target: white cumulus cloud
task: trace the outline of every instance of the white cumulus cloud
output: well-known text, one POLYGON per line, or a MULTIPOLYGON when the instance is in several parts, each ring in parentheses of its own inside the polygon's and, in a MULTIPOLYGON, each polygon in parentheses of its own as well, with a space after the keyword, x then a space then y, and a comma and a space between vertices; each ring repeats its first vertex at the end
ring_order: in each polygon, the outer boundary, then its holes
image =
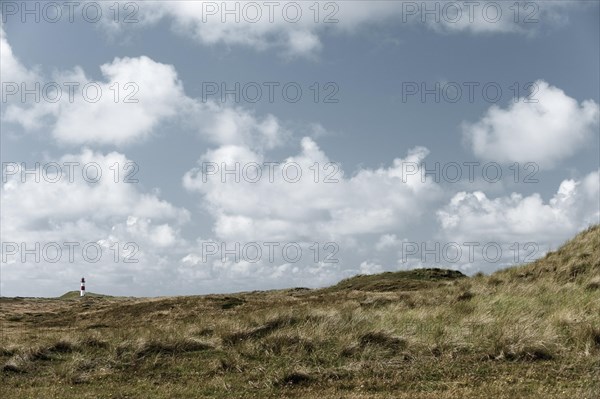
MULTIPOLYGON (((220 169, 216 175, 203 175, 202 168, 193 168, 184 176, 184 185, 188 190, 201 193, 202 204, 215 218, 214 231, 218 238, 228 240, 306 240, 318 237, 336 237, 387 232, 405 228, 408 223, 417 219, 431 202, 439 198, 441 193, 437 185, 428 181, 422 182, 418 174, 409 176, 403 183, 401 165, 405 162, 421 163, 429 151, 423 148, 415 148, 403 159, 395 159, 393 166, 376 169, 361 169, 351 176, 346 176, 338 165, 334 165, 311 138, 303 138, 301 152, 274 165, 271 172, 263 155, 241 146, 224 146, 207 152, 199 162, 204 165, 212 163, 220 169), (261 167, 262 178, 256 182, 243 178, 243 167, 252 163, 261 167), (235 182, 233 175, 225 176, 226 180, 222 181, 223 164, 231 171, 238 162, 240 182, 235 182), (299 181, 293 183, 298 169, 303 173, 299 181), (319 175, 315 174, 315 169, 319 169, 319 175)), ((254 168, 251 173, 255 176, 254 168)))
POLYGON ((586 100, 580 103, 567 95, 560 89, 540 80, 535 83, 537 89, 531 96, 524 98, 504 109, 494 105, 487 112, 477 123, 463 123, 463 132, 475 155, 482 159, 504 163, 521 162, 535 162, 542 168, 551 168, 589 143, 598 127, 600 113, 598 104, 592 100, 586 100))
POLYGON ((437 212, 443 236, 459 241, 496 240, 507 243, 526 240, 536 240, 540 242, 554 245, 559 244, 587 226, 599 222, 599 189, 600 183, 598 170, 579 180, 568 179, 563 181, 552 198, 546 201, 537 193, 527 196, 518 193, 496 198, 489 198, 481 191, 457 193, 446 206, 437 212))
POLYGON ((39 102, 22 103, 14 100, 7 108, 3 119, 8 122, 18 123, 28 129, 41 129, 49 125, 53 137, 60 142, 71 144, 108 144, 121 145, 142 140, 149 136, 159 123, 175 115, 185 99, 182 87, 175 70, 172 66, 156 62, 148 57, 143 56, 135 58, 118 58, 100 67, 105 80, 97 82, 87 77, 84 71, 78 67, 71 71, 63 71, 50 78, 36 80, 42 89, 47 84, 56 84, 60 88, 61 96, 55 102, 54 91, 39 102))
POLYGON ((8 94, 2 117, 4 122, 18 124, 28 131, 40 131, 53 137, 57 143, 73 145, 109 145, 120 146, 139 143, 149 138, 163 122, 174 120, 195 131, 208 142, 219 145, 238 145, 247 146, 258 150, 275 148, 283 143, 291 135, 279 119, 271 114, 261 116, 241 106, 230 106, 219 104, 214 101, 202 101, 185 96, 183 85, 174 66, 157 62, 147 56, 116 58, 111 62, 99 66, 104 79, 100 81, 91 80, 82 68, 76 67, 68 71, 58 71, 50 77, 29 69, 16 60, 2 30, 2 81, 16 86, 17 90, 14 94, 8 94), (39 84, 40 101, 35 101, 31 95, 22 100, 20 92, 22 83, 30 90, 39 84))

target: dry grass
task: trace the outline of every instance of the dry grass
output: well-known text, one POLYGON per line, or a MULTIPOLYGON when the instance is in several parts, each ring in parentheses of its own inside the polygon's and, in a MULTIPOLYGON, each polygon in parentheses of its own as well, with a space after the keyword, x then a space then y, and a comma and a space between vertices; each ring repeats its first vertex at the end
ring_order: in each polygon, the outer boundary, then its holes
POLYGON ((356 277, 324 290, 291 290, 196 297, 145 299, 98 297, 55 299, 1 299, 3 336, 0 349, 2 397, 12 398, 291 398, 539 398, 598 398, 600 371, 600 227, 596 225, 553 253, 531 264, 498 272, 491 276, 479 275, 469 278, 437 270, 356 277))

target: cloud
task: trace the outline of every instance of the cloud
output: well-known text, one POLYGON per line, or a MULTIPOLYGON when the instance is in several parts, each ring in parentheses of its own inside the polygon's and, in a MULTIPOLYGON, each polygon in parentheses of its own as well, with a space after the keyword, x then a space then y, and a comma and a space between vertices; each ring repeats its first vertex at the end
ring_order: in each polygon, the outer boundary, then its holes
POLYGON ((24 128, 32 130, 44 128, 50 122, 52 136, 61 142, 75 145, 84 144, 107 144, 122 145, 146 139, 158 124, 176 115, 180 106, 186 99, 175 69, 171 66, 156 62, 146 56, 134 58, 118 58, 99 67, 105 80, 96 82, 88 78, 82 69, 78 67, 71 71, 62 71, 50 79, 37 79, 40 87, 52 82, 57 84, 62 94, 58 100, 54 102, 54 92, 38 102, 23 103, 14 101, 7 107, 4 117, 5 121, 21 124, 24 128), (74 87, 73 96, 69 94, 69 86, 74 87))
POLYGON ((490 199, 482 192, 461 192, 454 195, 449 204, 439 210, 437 214, 441 227, 441 235, 459 242, 489 240, 495 240, 505 243, 535 240, 546 244, 557 245, 589 225, 599 222, 600 215, 598 210, 600 180, 598 171, 594 171, 580 180, 564 180, 552 198, 547 202, 537 193, 527 196, 515 193, 507 196, 490 199))
POLYGON ((19 92, 7 96, 7 105, 3 111, 3 121, 20 125, 27 131, 40 131, 44 134, 50 134, 59 144, 78 145, 108 145, 121 146, 140 143, 148 139, 163 122, 176 121, 195 131, 208 142, 219 145, 238 145, 247 146, 257 150, 271 149, 283 144, 291 134, 273 114, 259 116, 244 107, 221 105, 214 101, 203 101, 186 96, 177 72, 173 66, 157 62, 146 56, 117 58, 99 67, 105 80, 98 82, 90 79, 79 66, 69 71, 60 71, 49 77, 27 69, 12 56, 11 49, 2 32, 2 81, 15 84, 18 89, 23 84, 32 89, 38 83, 42 94, 44 85, 60 88, 61 97, 56 97, 55 89, 50 90, 37 101, 30 94, 23 102, 19 92), (97 93, 101 93, 96 102, 97 93))
POLYGON ((363 274, 368 275, 375 274, 383 272, 383 268, 381 265, 373 263, 366 261, 365 261, 361 263, 359 268, 362 275, 363 274))
POLYGON ((422 182, 419 173, 402 178, 402 165, 406 162, 421 164, 429 152, 421 147, 410 150, 404 158, 396 158, 390 166, 373 169, 362 168, 350 175, 334 164, 313 139, 306 137, 300 141, 300 152, 267 166, 270 161, 262 153, 243 146, 225 145, 206 152, 199 160, 200 166, 187 172, 183 179, 184 188, 199 194, 198 203, 213 219, 213 239, 199 239, 196 247, 180 260, 180 269, 192 276, 202 275, 216 284, 223 279, 241 289, 256 287, 307 286, 314 287, 335 283, 341 278, 361 273, 373 273, 384 270, 378 259, 369 260, 380 235, 389 235, 393 242, 396 236, 392 232, 408 232, 417 223, 422 223, 421 217, 442 195, 440 188, 430 181, 422 182), (219 255, 202 262, 202 245, 209 242, 216 243, 230 250, 251 243, 276 243, 274 259, 267 259, 265 248, 259 262, 251 263, 243 259, 236 262, 232 254, 227 254, 224 260, 219 255), (291 262, 282 255, 282 248, 289 244, 300 245, 303 256, 296 262, 291 262), (245 169, 247 165, 256 165, 263 175, 257 180, 257 168, 245 169), (207 174, 215 165, 219 170, 215 174, 207 174), (237 169, 239 181, 232 172, 237 169), (299 169, 302 175, 296 182, 299 169), (220 173, 227 167, 228 174, 220 173))
MULTIPOLYGON (((152 194, 139 192, 137 183, 128 183, 124 169, 131 170, 132 162, 119 152, 112 152, 105 155, 85 148, 80 154, 68 154, 57 160, 40 163, 38 181, 35 181, 35 176, 22 174, 20 164, 14 172, 4 172, 6 181, 2 186, 2 205, 8 212, 2 214, 3 231, 7 239, 15 240, 42 239, 62 239, 65 225, 74 226, 90 223, 96 226, 113 224, 118 221, 125 221, 130 217, 135 221, 143 219, 170 220, 182 223, 189 219, 189 214, 186 210, 178 208, 152 194), (117 178, 114 170, 118 169, 120 173, 117 178)), ((92 236, 98 230, 92 229, 92 236)))
POLYGON ((199 255, 193 253, 185 256, 177 264, 176 272, 180 279, 177 283, 177 292, 219 292, 223 293, 255 290, 258 286, 262 289, 272 289, 284 287, 322 287, 335 284, 342 278, 349 277, 361 272, 357 269, 344 269, 338 264, 327 264, 320 262, 309 264, 272 263, 264 262, 256 263, 242 262, 233 262, 230 258, 224 261, 218 260, 203 262, 199 255))
POLYGON ((215 219, 214 232, 220 240, 308 240, 316 237, 335 238, 354 235, 382 233, 397 229, 404 229, 408 223, 417 219, 426 210, 426 205, 439 198, 441 192, 438 186, 428 181, 423 183, 418 175, 409 176, 403 184, 401 166, 403 162, 420 163, 429 152, 423 148, 417 148, 409 152, 406 158, 394 160, 393 166, 373 170, 361 169, 352 176, 346 176, 339 166, 333 164, 312 139, 306 137, 301 140, 301 152, 280 162, 270 171, 264 156, 247 148, 238 146, 224 146, 207 152, 198 162, 206 167, 211 162, 222 170, 223 163, 230 171, 239 163, 238 169, 241 177, 245 165, 255 164, 261 166, 262 178, 255 182, 242 178, 236 183, 231 175, 222 183, 222 173, 211 176, 202 173, 202 167, 190 170, 184 177, 184 185, 189 191, 201 193, 202 204, 215 219), (299 170, 301 174, 299 181, 293 182, 299 170))
POLYGON ((321 49, 322 45, 320 39, 316 33, 314 19, 308 17, 308 5, 299 5, 301 15, 300 20, 294 23, 287 21, 296 20, 297 7, 289 2, 273 3, 274 8, 267 7, 260 3, 255 3, 258 7, 247 6, 244 2, 232 2, 228 4, 219 2, 203 1, 174 1, 167 4, 159 2, 148 2, 140 3, 140 25, 144 26, 156 24, 163 19, 171 20, 173 24, 173 29, 178 33, 192 38, 205 45, 214 45, 218 44, 248 46, 260 51, 275 47, 283 49, 286 54, 293 55, 310 56, 321 49), (222 12, 225 8, 235 11, 229 14, 222 12), (284 17, 283 9, 287 10, 284 17))
POLYGON ((20 248, 15 255, 7 255, 6 261, 2 263, 2 294, 39 295, 40 292, 58 294, 82 275, 93 277, 97 290, 126 294, 148 294, 159 290, 155 279, 160 276, 167 278, 171 273, 168 259, 184 250, 187 245, 180 233, 181 227, 190 220, 190 213, 185 209, 177 207, 153 194, 143 192, 138 184, 126 181, 126 166, 132 162, 122 154, 115 152, 104 154, 86 149, 77 154, 69 154, 57 159, 50 159, 38 167, 39 176, 21 174, 21 168, 5 170, 5 181, 0 190, 2 209, 1 220, 4 257, 6 243, 16 243, 20 248), (22 259, 23 249, 32 250, 37 246, 42 249, 37 251, 39 261, 31 254, 22 259), (74 243, 71 259, 69 247, 66 243, 74 243), (116 180, 114 170, 122 171, 116 180), (137 285, 133 287, 126 283, 136 281, 137 285), (101 255, 95 260, 98 247, 101 255), (85 259, 86 252, 93 261, 85 259), (103 172, 97 179, 97 171, 103 172), (86 246, 92 250, 84 252, 86 246), (29 283, 36 280, 35 286, 29 283))
POLYGON ((533 261, 542 256, 548 251, 554 250, 577 233, 590 225, 600 223, 600 212, 598 206, 600 199, 600 174, 596 171, 578 180, 570 179, 562 181, 553 197, 546 201, 537 193, 526 196, 516 193, 491 199, 482 192, 460 192, 454 195, 448 204, 437 211, 439 226, 437 234, 431 239, 412 247, 413 243, 408 243, 399 254, 399 262, 404 268, 422 265, 429 265, 434 261, 442 267, 457 269, 467 273, 473 273, 481 271, 489 273, 503 268, 533 261))
POLYGON ((506 110, 495 105, 476 123, 463 123, 463 134, 475 155, 482 159, 504 163, 521 162, 535 162, 542 168, 552 168, 561 161, 571 156, 589 142, 598 126, 600 112, 598 104, 591 99, 579 103, 558 88, 550 85, 546 82, 540 80, 535 83, 537 91, 528 97, 510 105, 506 110))
MULTIPOLYGON (((260 2, 233 2, 227 3, 208 1, 171 1, 167 3, 159 2, 140 2, 139 22, 136 27, 154 25, 165 19, 171 21, 174 31, 205 45, 247 46, 259 51, 274 49, 286 57, 303 57, 312 58, 324 48, 323 37, 328 34, 354 34, 373 25, 383 25, 412 27, 421 25, 436 32, 447 34, 464 32, 473 34, 492 33, 513 33, 528 34, 544 24, 559 25, 566 22, 560 11, 562 7, 551 2, 541 3, 521 2, 518 23, 515 19, 513 3, 492 2, 488 1, 466 4, 468 2, 442 1, 429 4, 411 1, 378 1, 320 2, 316 8, 313 3, 287 1, 267 4, 260 2)), ((106 30, 113 33, 121 28, 116 24, 105 20, 106 30)))
POLYGON ((197 100, 190 100, 186 109, 182 111, 187 125, 209 142, 221 146, 240 146, 247 147, 257 150, 272 149, 282 144, 291 137, 291 132, 287 130, 277 118, 271 114, 260 117, 250 110, 240 107, 233 107, 221 106, 212 101, 204 102, 197 100))
POLYGON ((381 235, 379 239, 375 245, 375 247, 378 251, 382 251, 387 249, 396 247, 400 242, 400 241, 396 235, 397 234, 383 234, 385 235, 381 235))

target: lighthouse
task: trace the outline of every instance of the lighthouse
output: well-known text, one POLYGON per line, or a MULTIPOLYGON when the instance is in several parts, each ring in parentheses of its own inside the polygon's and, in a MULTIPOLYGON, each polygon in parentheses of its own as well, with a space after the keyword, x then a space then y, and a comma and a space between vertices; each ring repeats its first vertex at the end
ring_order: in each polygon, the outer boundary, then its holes
POLYGON ((86 296, 85 295, 85 278, 83 277, 81 278, 80 293, 80 297, 86 296))

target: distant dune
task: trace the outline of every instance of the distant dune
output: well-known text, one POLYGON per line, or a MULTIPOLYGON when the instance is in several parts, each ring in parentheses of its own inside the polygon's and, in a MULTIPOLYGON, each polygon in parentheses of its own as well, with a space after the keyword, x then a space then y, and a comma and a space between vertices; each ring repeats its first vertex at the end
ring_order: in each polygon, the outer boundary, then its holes
MULTIPOLYGON (((60 296, 59 299, 76 299, 80 298, 80 291, 70 291, 60 296)), ((90 292, 86 292, 85 296, 88 297, 97 297, 112 298, 112 296, 100 294, 98 294, 90 292)))

